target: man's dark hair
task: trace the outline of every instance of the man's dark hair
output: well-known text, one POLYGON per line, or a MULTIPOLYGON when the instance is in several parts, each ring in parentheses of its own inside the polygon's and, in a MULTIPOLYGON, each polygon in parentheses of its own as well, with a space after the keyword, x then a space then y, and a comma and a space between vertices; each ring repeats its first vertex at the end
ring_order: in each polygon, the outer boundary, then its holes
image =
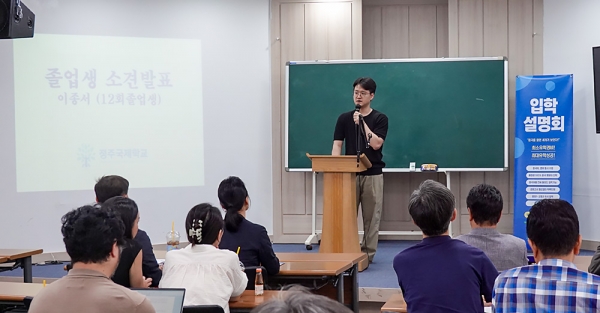
POLYGON ((416 225, 419 227, 426 236, 437 236, 445 233, 448 229, 455 207, 455 200, 451 191, 445 186, 438 182, 431 180, 426 180, 420 184, 419 188, 412 193, 409 202, 409 212, 416 225))
POLYGON ((226 209, 225 222, 225 227, 231 232, 237 232, 239 225, 244 219, 244 217, 238 213, 243 207, 247 197, 248 197, 248 192, 243 181, 239 177, 231 176, 221 182, 218 188, 218 197, 221 204, 226 209))
POLYGON ((124 225, 124 237, 127 239, 133 239, 132 232, 133 226, 138 216, 139 211, 137 205, 134 200, 130 199, 130 198, 118 196, 109 199, 102 204, 102 207, 112 211, 120 218, 124 225))
POLYGON ((361 77, 357 79, 356 79, 353 84, 353 88, 354 88, 358 85, 360 85, 363 89, 368 90, 371 94, 375 93, 377 87, 375 82, 372 78, 368 77, 361 77))
POLYGON ((87 205, 68 212, 62 218, 62 224, 61 231, 67 252, 73 263, 79 262, 86 263, 101 263, 108 259, 114 244, 122 245, 124 237, 124 226, 122 221, 110 210, 87 205))
POLYGON ((579 223, 577 214, 573 206, 568 201, 557 199, 544 199, 534 204, 530 209, 526 224, 527 236, 537 247, 545 257, 555 257, 568 255, 572 251, 579 239, 579 223))
POLYGON ((471 189, 467 197, 467 206, 470 210, 472 217, 476 224, 481 225, 487 224, 492 225, 496 225, 499 221, 501 216, 503 205, 503 200, 500 192, 495 186, 484 184, 480 184, 471 189))
POLYGON ((219 233, 223 228, 224 222, 220 210, 208 203, 203 203, 193 207, 188 214, 185 223, 186 233, 188 240, 192 245, 201 244, 213 244, 218 238, 219 233), (198 240, 198 236, 190 236, 190 230, 196 230, 200 229, 201 236, 201 240, 198 240))
POLYGON ((128 194, 129 183, 127 179, 117 175, 112 175, 108 176, 104 176, 97 180, 94 189, 96 194, 97 202, 102 203, 109 199, 113 197, 119 196, 123 196, 128 194))

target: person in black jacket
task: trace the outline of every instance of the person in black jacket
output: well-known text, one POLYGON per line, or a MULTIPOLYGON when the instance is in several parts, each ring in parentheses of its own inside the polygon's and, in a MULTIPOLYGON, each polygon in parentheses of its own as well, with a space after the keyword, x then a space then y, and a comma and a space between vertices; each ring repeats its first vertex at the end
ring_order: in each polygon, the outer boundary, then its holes
POLYGON ((140 229, 139 228, 137 234, 134 239, 138 243, 142 246, 142 271, 144 276, 148 278, 152 278, 152 282, 151 287, 158 287, 158 283, 160 282, 162 275, 162 271, 159 267, 155 256, 153 251, 153 247, 150 239, 146 232, 140 229))
MULTIPOLYGON (((137 233, 133 239, 142 246, 142 272, 145 277, 152 279, 151 287, 158 287, 162 274, 154 254, 151 240, 145 231, 138 229, 137 233)), ((119 196, 128 197, 128 193, 129 183, 127 179, 117 175, 102 176, 97 182, 94 188, 96 196, 96 203, 101 204, 113 197, 119 196)))
MULTIPOLYGON (((220 243, 219 248, 226 249, 237 252, 239 248, 239 258, 245 267, 256 266, 263 266, 266 270, 268 275, 274 275, 279 273, 280 267, 279 261, 274 252, 265 227, 251 222, 246 219, 246 212, 249 208, 250 204, 250 199, 245 185, 241 179, 235 176, 231 176, 221 182, 218 189, 218 196, 221 206, 226 210, 225 221, 225 230, 220 243)), ((248 273, 248 285, 247 289, 254 289, 254 273, 248 273)))

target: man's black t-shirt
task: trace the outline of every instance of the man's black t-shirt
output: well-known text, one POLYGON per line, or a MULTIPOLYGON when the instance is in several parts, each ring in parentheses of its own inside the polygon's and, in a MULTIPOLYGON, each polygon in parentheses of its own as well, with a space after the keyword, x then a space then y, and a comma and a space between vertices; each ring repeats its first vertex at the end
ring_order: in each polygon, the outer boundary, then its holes
MULTIPOLYGON (((335 127, 334 140, 345 140, 345 155, 357 155, 356 140, 356 134, 355 125, 353 117, 355 110, 340 114, 335 127)), ((365 154, 372 164, 372 167, 360 173, 362 175, 376 175, 381 174, 385 164, 382 160, 383 156, 382 154, 383 146, 379 149, 375 151, 372 147, 366 148, 366 138, 363 134, 360 139, 361 149, 361 153, 365 154)), ((388 129, 388 119, 386 115, 373 109, 368 115, 363 118, 364 121, 371 131, 379 137, 385 140, 388 129)))

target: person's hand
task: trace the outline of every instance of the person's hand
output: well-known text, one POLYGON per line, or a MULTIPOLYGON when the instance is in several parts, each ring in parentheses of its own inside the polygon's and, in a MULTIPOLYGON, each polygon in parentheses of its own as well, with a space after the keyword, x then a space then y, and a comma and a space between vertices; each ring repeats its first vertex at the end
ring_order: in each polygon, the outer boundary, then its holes
POLYGON ((354 112, 353 119, 354 119, 354 123, 358 125, 359 123, 359 119, 361 115, 359 112, 354 112))
POLYGON ((485 298, 482 294, 482 298, 484 305, 484 307, 491 307, 492 305, 492 303, 490 302, 486 302, 485 298))
POLYGON ((144 286, 146 286, 146 288, 150 287, 152 283, 152 278, 146 278, 144 275, 143 279, 144 277, 144 286))
POLYGON ((164 263, 162 263, 159 265, 159 268, 162 272, 164 265, 164 263))

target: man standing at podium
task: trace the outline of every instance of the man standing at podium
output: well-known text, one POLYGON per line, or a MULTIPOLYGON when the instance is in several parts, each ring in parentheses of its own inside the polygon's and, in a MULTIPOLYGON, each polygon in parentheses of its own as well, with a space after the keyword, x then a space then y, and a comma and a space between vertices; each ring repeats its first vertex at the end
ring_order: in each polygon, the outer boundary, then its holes
POLYGON ((342 146, 345 140, 345 155, 355 155, 359 152, 364 153, 371 163, 372 167, 358 174, 356 183, 357 189, 357 204, 362 206, 364 236, 361 245, 361 251, 368 254, 369 262, 372 262, 377 248, 380 222, 382 210, 383 196, 383 177, 382 170, 385 165, 382 152, 384 142, 388 129, 388 119, 386 115, 371 108, 371 102, 375 96, 376 84, 374 80, 368 77, 360 77, 353 82, 355 110, 340 114, 335 127, 332 155, 341 155, 342 146))

